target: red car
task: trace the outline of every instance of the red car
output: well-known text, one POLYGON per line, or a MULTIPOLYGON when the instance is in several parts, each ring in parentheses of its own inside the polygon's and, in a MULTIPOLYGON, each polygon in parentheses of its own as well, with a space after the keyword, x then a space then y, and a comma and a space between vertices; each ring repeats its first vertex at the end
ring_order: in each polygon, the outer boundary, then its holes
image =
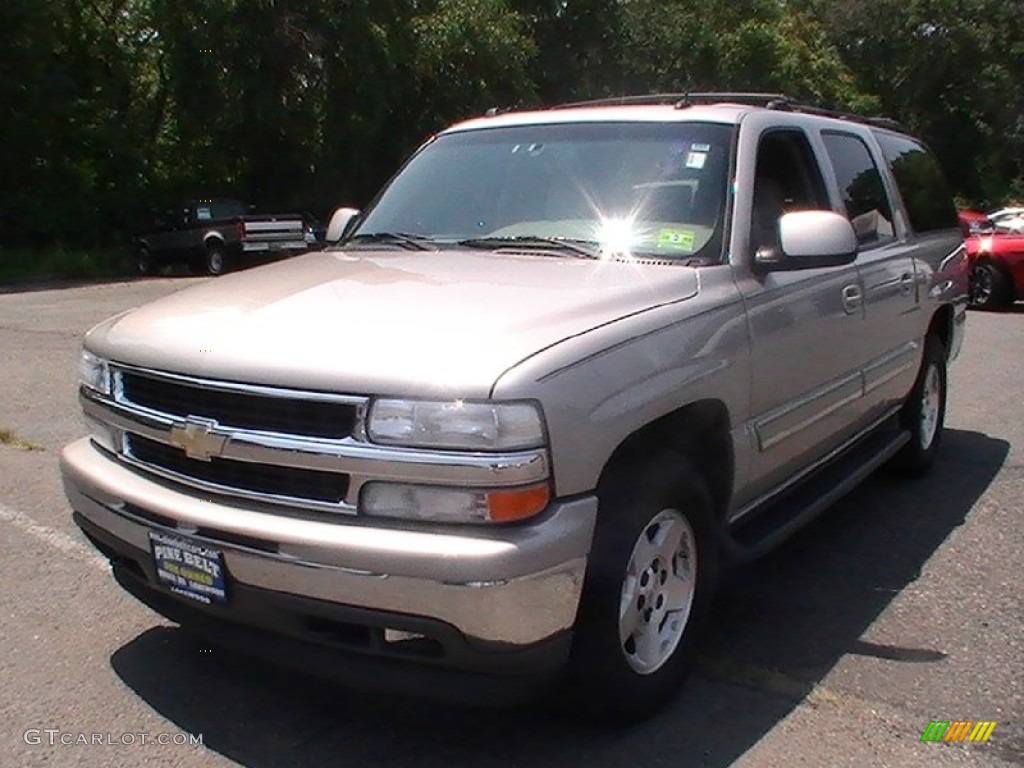
POLYGON ((965 238, 982 231, 991 229, 992 223, 987 215, 978 211, 968 210, 959 210, 958 216, 962 232, 965 238))
POLYGON ((970 301, 972 306, 987 309, 995 309, 1009 306, 1015 299, 1024 298, 1024 233, 997 230, 991 232, 972 234, 965 239, 970 265, 970 301))

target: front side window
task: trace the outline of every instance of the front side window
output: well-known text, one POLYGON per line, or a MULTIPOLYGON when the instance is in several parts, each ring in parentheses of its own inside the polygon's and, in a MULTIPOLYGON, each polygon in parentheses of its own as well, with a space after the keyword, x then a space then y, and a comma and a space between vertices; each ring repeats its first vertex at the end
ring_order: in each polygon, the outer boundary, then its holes
POLYGON ((537 238, 586 244, 599 251, 627 251, 688 260, 697 257, 720 259, 733 126, 697 123, 582 123, 502 127, 443 134, 417 154, 387 187, 349 239, 349 244, 384 233, 402 233, 444 244, 515 241, 537 238))
POLYGON ((828 208, 825 186, 818 164, 805 134, 798 129, 777 129, 764 134, 759 141, 753 195, 751 242, 753 251, 778 249, 779 245, 779 219, 787 212, 828 208))
POLYGON ((873 245, 891 240, 895 237, 892 208, 879 171, 865 143, 858 137, 851 134, 832 132, 824 132, 822 138, 834 171, 846 213, 853 226, 860 245, 873 245))

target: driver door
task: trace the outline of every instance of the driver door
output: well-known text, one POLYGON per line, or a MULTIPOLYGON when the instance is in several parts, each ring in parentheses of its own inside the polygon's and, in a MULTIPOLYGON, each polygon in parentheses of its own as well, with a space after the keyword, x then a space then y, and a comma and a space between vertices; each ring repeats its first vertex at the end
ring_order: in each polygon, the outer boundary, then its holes
MULTIPOLYGON (((841 444, 856 431, 856 415, 863 392, 860 355, 855 342, 865 329, 862 279, 856 263, 841 266, 760 273, 752 269, 740 273, 738 284, 747 304, 752 366, 751 404, 748 431, 751 441, 749 476, 743 499, 737 499, 739 508, 790 479, 841 444)), ((832 208, 815 148, 802 128, 771 128, 760 133, 757 145, 746 264, 751 264, 758 248, 778 248, 778 219, 786 212, 798 210, 826 210, 832 208)))

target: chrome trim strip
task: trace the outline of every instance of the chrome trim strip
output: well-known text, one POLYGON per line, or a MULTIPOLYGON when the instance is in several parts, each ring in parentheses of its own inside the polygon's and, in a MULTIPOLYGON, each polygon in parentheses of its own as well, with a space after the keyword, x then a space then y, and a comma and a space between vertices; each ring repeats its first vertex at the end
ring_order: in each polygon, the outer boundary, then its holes
POLYGON ((864 395, 864 382, 862 373, 859 371, 808 393, 754 420, 753 425, 758 441, 759 451, 764 452, 860 398, 864 395), (785 424, 785 420, 791 416, 795 416, 797 420, 793 423, 785 424), (840 397, 836 400, 830 400, 835 395, 840 397))
POLYGON ((294 497, 251 491, 235 486, 226 486, 201 480, 191 476, 174 472, 152 464, 140 461, 122 449, 118 451, 117 456, 124 463, 180 484, 190 486, 209 493, 242 498, 263 502, 307 509, 321 510, 336 514, 357 515, 357 508, 346 500, 338 503, 328 502, 302 497, 294 497))
POLYGON ((777 486, 748 503, 732 514, 728 519, 729 525, 737 522, 752 511, 801 481, 857 442, 862 439, 872 431, 897 414, 902 406, 897 405, 884 413, 881 417, 824 456, 777 486))
MULTIPOLYGON (((310 400, 355 405, 364 405, 369 402, 370 397, 275 387, 210 379, 203 379, 187 375, 153 370, 115 362, 110 362, 111 375, 117 377, 124 371, 140 375, 188 385, 200 388, 234 392, 244 394, 295 400, 310 400)), ((121 391, 116 399, 120 403, 129 403, 121 391)))
POLYGON ((921 345, 916 341, 910 341, 888 352, 870 363, 864 368, 865 382, 865 393, 870 392, 882 386, 906 371, 917 366, 916 354, 921 345))
POLYGON ((899 376, 906 371, 915 368, 915 361, 909 361, 896 368, 894 368, 872 380, 866 385, 865 392, 868 393, 880 387, 899 376))

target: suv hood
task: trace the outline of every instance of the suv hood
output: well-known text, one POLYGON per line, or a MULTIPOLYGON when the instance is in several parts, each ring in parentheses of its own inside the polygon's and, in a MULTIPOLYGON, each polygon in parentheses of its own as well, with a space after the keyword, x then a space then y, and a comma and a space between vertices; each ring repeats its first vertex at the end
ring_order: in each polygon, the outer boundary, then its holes
POLYGON ((695 295, 698 287, 696 269, 590 260, 531 253, 500 253, 460 250, 433 252, 362 250, 319 252, 220 278, 163 298, 100 324, 87 337, 87 346, 97 354, 119 362, 219 379, 358 394, 487 397, 495 380, 512 366, 546 347, 628 315, 695 295))

